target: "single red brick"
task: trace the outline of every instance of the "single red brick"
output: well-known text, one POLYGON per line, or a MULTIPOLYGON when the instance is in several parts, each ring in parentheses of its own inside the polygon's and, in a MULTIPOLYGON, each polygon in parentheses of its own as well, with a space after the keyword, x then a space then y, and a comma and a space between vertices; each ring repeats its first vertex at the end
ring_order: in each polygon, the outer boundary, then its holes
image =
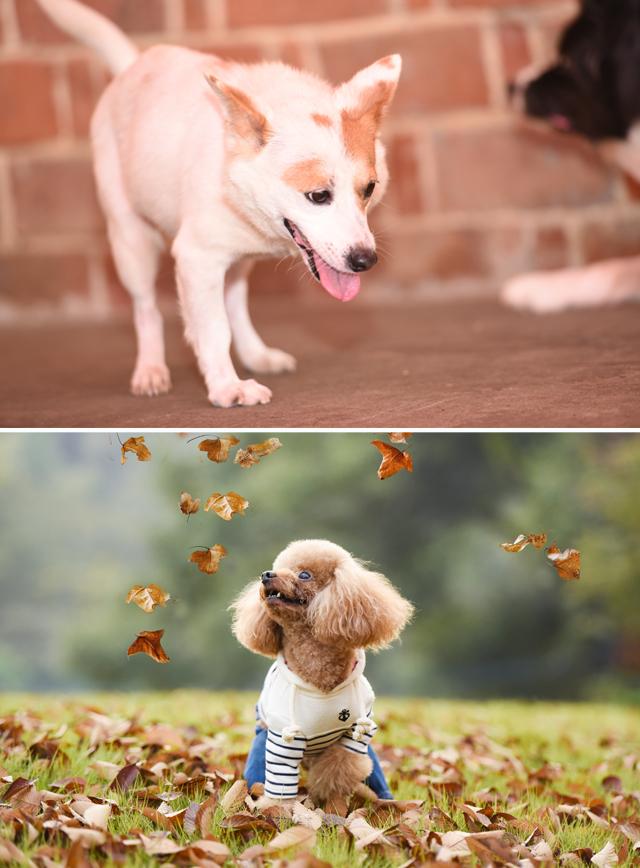
POLYGON ((208 29, 207 0, 182 0, 183 4, 185 29, 192 31, 200 31, 208 29))
POLYGON ((106 87, 109 79, 105 71, 101 69, 98 74, 90 61, 79 59, 67 62, 66 69, 70 89, 74 131, 78 136, 87 138, 89 131, 91 117, 102 90, 106 87))
POLYGON ((531 267, 535 269, 553 269, 567 267, 570 259, 568 238, 565 230, 561 227, 542 227, 537 232, 535 238, 535 245, 533 253, 533 259, 531 267))
POLYGON ((517 73, 530 64, 532 60, 528 44, 525 30, 520 24, 513 22, 506 22, 501 25, 499 32, 504 71, 506 82, 513 81, 517 73))
POLYGON ((38 302, 54 302, 69 296, 88 296, 88 267, 86 259, 83 254, 61 254, 9 253, 0 255, 0 298, 2 302, 16 304, 27 308, 38 302))
POLYGON ((438 166, 442 207, 446 210, 479 210, 507 207, 530 208, 561 206, 574 207, 611 200, 613 193, 612 172, 598 158, 591 149, 575 139, 535 129, 510 128, 501 130, 456 131, 442 132, 435 136, 435 149, 438 166))
MULTIPOLYGON (((126 32, 137 34, 162 31, 165 26, 165 8, 163 0, 100 0, 82 0, 88 5, 112 20, 126 32)), ((25 41, 39 43, 60 43, 71 39, 55 26, 34 0, 19 0, 16 5, 20 33, 25 41)))
POLYGON ((282 26, 328 21, 374 15, 387 11, 385 0, 328 0, 305 2, 298 0, 280 0, 270 3, 263 0, 230 0, 227 4, 227 18, 229 27, 282 26))
POLYGON ((64 159, 51 158, 19 163, 12 168, 12 180, 17 216, 18 228, 21 233, 94 232, 103 228, 103 221, 96 198, 90 160, 72 158, 64 159))
POLYGON ((401 53, 403 61, 403 70, 394 104, 393 110, 417 112, 477 107, 487 105, 488 93, 481 50, 480 36, 477 28, 465 25, 439 28, 415 26, 412 31, 326 44, 320 48, 328 75, 335 82, 347 81, 359 69, 388 54, 401 53))
POLYGON ((628 217, 605 222, 591 222, 584 227, 582 233, 582 246, 584 259, 588 262, 595 262, 617 257, 640 256, 640 221, 635 217, 628 217))
POLYGON ((51 65, 37 61, 15 60, 0 63, 0 104, 2 108, 2 121, 0 125, 0 145, 13 145, 47 139, 56 136, 57 124, 53 94, 53 74, 51 65))
POLYGON ((412 135, 397 135, 388 143, 387 156, 390 174, 390 182, 386 196, 385 201, 398 215, 418 213, 423 210, 423 204, 419 175, 419 167, 416 149, 416 141, 412 135))

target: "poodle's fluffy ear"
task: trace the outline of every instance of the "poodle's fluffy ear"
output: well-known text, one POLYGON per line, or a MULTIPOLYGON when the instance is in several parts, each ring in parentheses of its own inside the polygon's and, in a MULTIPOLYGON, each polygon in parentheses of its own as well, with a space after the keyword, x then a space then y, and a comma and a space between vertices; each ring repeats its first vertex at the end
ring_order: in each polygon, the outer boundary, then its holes
POLYGON ((323 643, 347 644, 353 647, 378 649, 388 646, 399 634, 412 615, 414 607, 398 593, 384 575, 368 570, 363 564, 352 558, 347 558, 336 567, 334 580, 315 597, 309 607, 309 618, 313 635, 323 643))
POLYGON ((259 592, 259 582, 254 581, 247 586, 230 606, 234 613, 232 627, 232 631, 240 643, 253 652, 270 657, 275 657, 281 649, 282 641, 282 632, 280 626, 268 616, 264 609, 259 592))

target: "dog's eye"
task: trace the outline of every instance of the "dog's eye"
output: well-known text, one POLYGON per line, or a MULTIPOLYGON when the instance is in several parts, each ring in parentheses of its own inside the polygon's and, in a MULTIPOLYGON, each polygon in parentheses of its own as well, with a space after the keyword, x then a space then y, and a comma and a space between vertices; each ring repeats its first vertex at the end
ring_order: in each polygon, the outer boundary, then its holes
POLYGON ((376 181, 370 181, 363 193, 364 199, 369 199, 373 194, 376 185, 376 181))
POLYGON ((298 574, 298 578, 303 581, 308 581, 312 579, 312 575, 309 571, 303 570, 298 574))
POLYGON ((318 190, 305 193, 305 197, 312 203, 317 205, 328 204, 332 201, 332 194, 330 190, 323 189, 325 190, 318 190))

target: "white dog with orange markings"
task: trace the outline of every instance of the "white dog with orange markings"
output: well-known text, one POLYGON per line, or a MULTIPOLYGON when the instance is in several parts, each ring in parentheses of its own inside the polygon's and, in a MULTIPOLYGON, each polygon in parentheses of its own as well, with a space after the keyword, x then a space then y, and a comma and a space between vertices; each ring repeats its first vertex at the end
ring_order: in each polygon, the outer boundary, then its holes
POLYGON ((74 0, 37 0, 59 27, 99 52, 115 76, 98 103, 91 126, 95 176, 118 274, 132 297, 138 350, 131 386, 134 394, 153 395, 170 390, 170 375, 165 360, 162 318, 155 299, 155 283, 160 253, 170 243, 186 336, 194 349, 212 403, 224 407, 269 403, 271 391, 252 379, 240 380, 229 355, 232 338, 241 364, 257 373, 294 370, 296 362, 290 354, 266 346, 251 322, 247 306, 248 276, 255 259, 299 254, 317 280, 333 297, 347 302, 360 291, 360 274, 376 263, 375 241, 367 222, 367 209, 382 197, 388 177, 378 128, 397 87, 401 64, 399 55, 388 56, 357 73, 350 81, 336 88, 316 77, 280 63, 238 64, 179 47, 159 45, 141 53, 112 22, 74 0))

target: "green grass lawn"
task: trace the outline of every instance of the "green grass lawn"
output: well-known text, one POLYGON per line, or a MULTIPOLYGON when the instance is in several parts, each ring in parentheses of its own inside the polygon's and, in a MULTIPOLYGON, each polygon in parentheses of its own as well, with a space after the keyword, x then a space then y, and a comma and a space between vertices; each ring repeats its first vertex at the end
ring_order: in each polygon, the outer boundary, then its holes
MULTIPOLYGON (((640 846, 634 851, 633 838, 640 839, 640 713, 634 709, 601 705, 566 705, 495 702, 472 703, 413 700, 377 700, 376 717, 381 729, 374 741, 397 800, 422 800, 419 806, 401 805, 392 810, 356 799, 348 806, 331 806, 339 814, 354 811, 372 827, 385 830, 367 845, 363 829, 317 812, 322 824, 308 845, 317 859, 336 865, 428 865, 452 831, 494 833, 493 837, 466 839, 473 854, 448 855, 466 864, 515 863, 533 849, 539 864, 579 864, 592 858, 585 849, 572 860, 560 856, 585 847, 597 854, 610 841, 621 865, 640 864, 640 846)), ((103 864, 150 865, 166 860, 178 865, 212 865, 225 856, 196 850, 149 856, 161 834, 183 847, 206 836, 224 843, 232 853, 226 864, 251 847, 257 865, 287 856, 301 866, 318 865, 301 849, 259 855, 254 848, 293 823, 275 812, 262 819, 241 803, 231 808, 223 802, 225 792, 240 772, 253 732, 253 694, 166 693, 67 697, 0 695, 0 797, 0 861, 19 864, 18 851, 42 865, 64 862, 75 837, 71 865, 103 864), (113 801, 105 831, 81 819, 89 797, 97 805, 104 799, 113 801), (142 771, 126 791, 109 786, 118 769, 135 762, 142 771), (208 799, 209 808, 192 828, 197 805, 208 799), (23 778, 34 783, 11 788, 11 779, 23 778), (228 827, 234 823, 247 827, 243 834, 228 827), (244 821, 228 819, 245 813, 244 821), (169 802, 158 797, 172 792, 169 802)))

